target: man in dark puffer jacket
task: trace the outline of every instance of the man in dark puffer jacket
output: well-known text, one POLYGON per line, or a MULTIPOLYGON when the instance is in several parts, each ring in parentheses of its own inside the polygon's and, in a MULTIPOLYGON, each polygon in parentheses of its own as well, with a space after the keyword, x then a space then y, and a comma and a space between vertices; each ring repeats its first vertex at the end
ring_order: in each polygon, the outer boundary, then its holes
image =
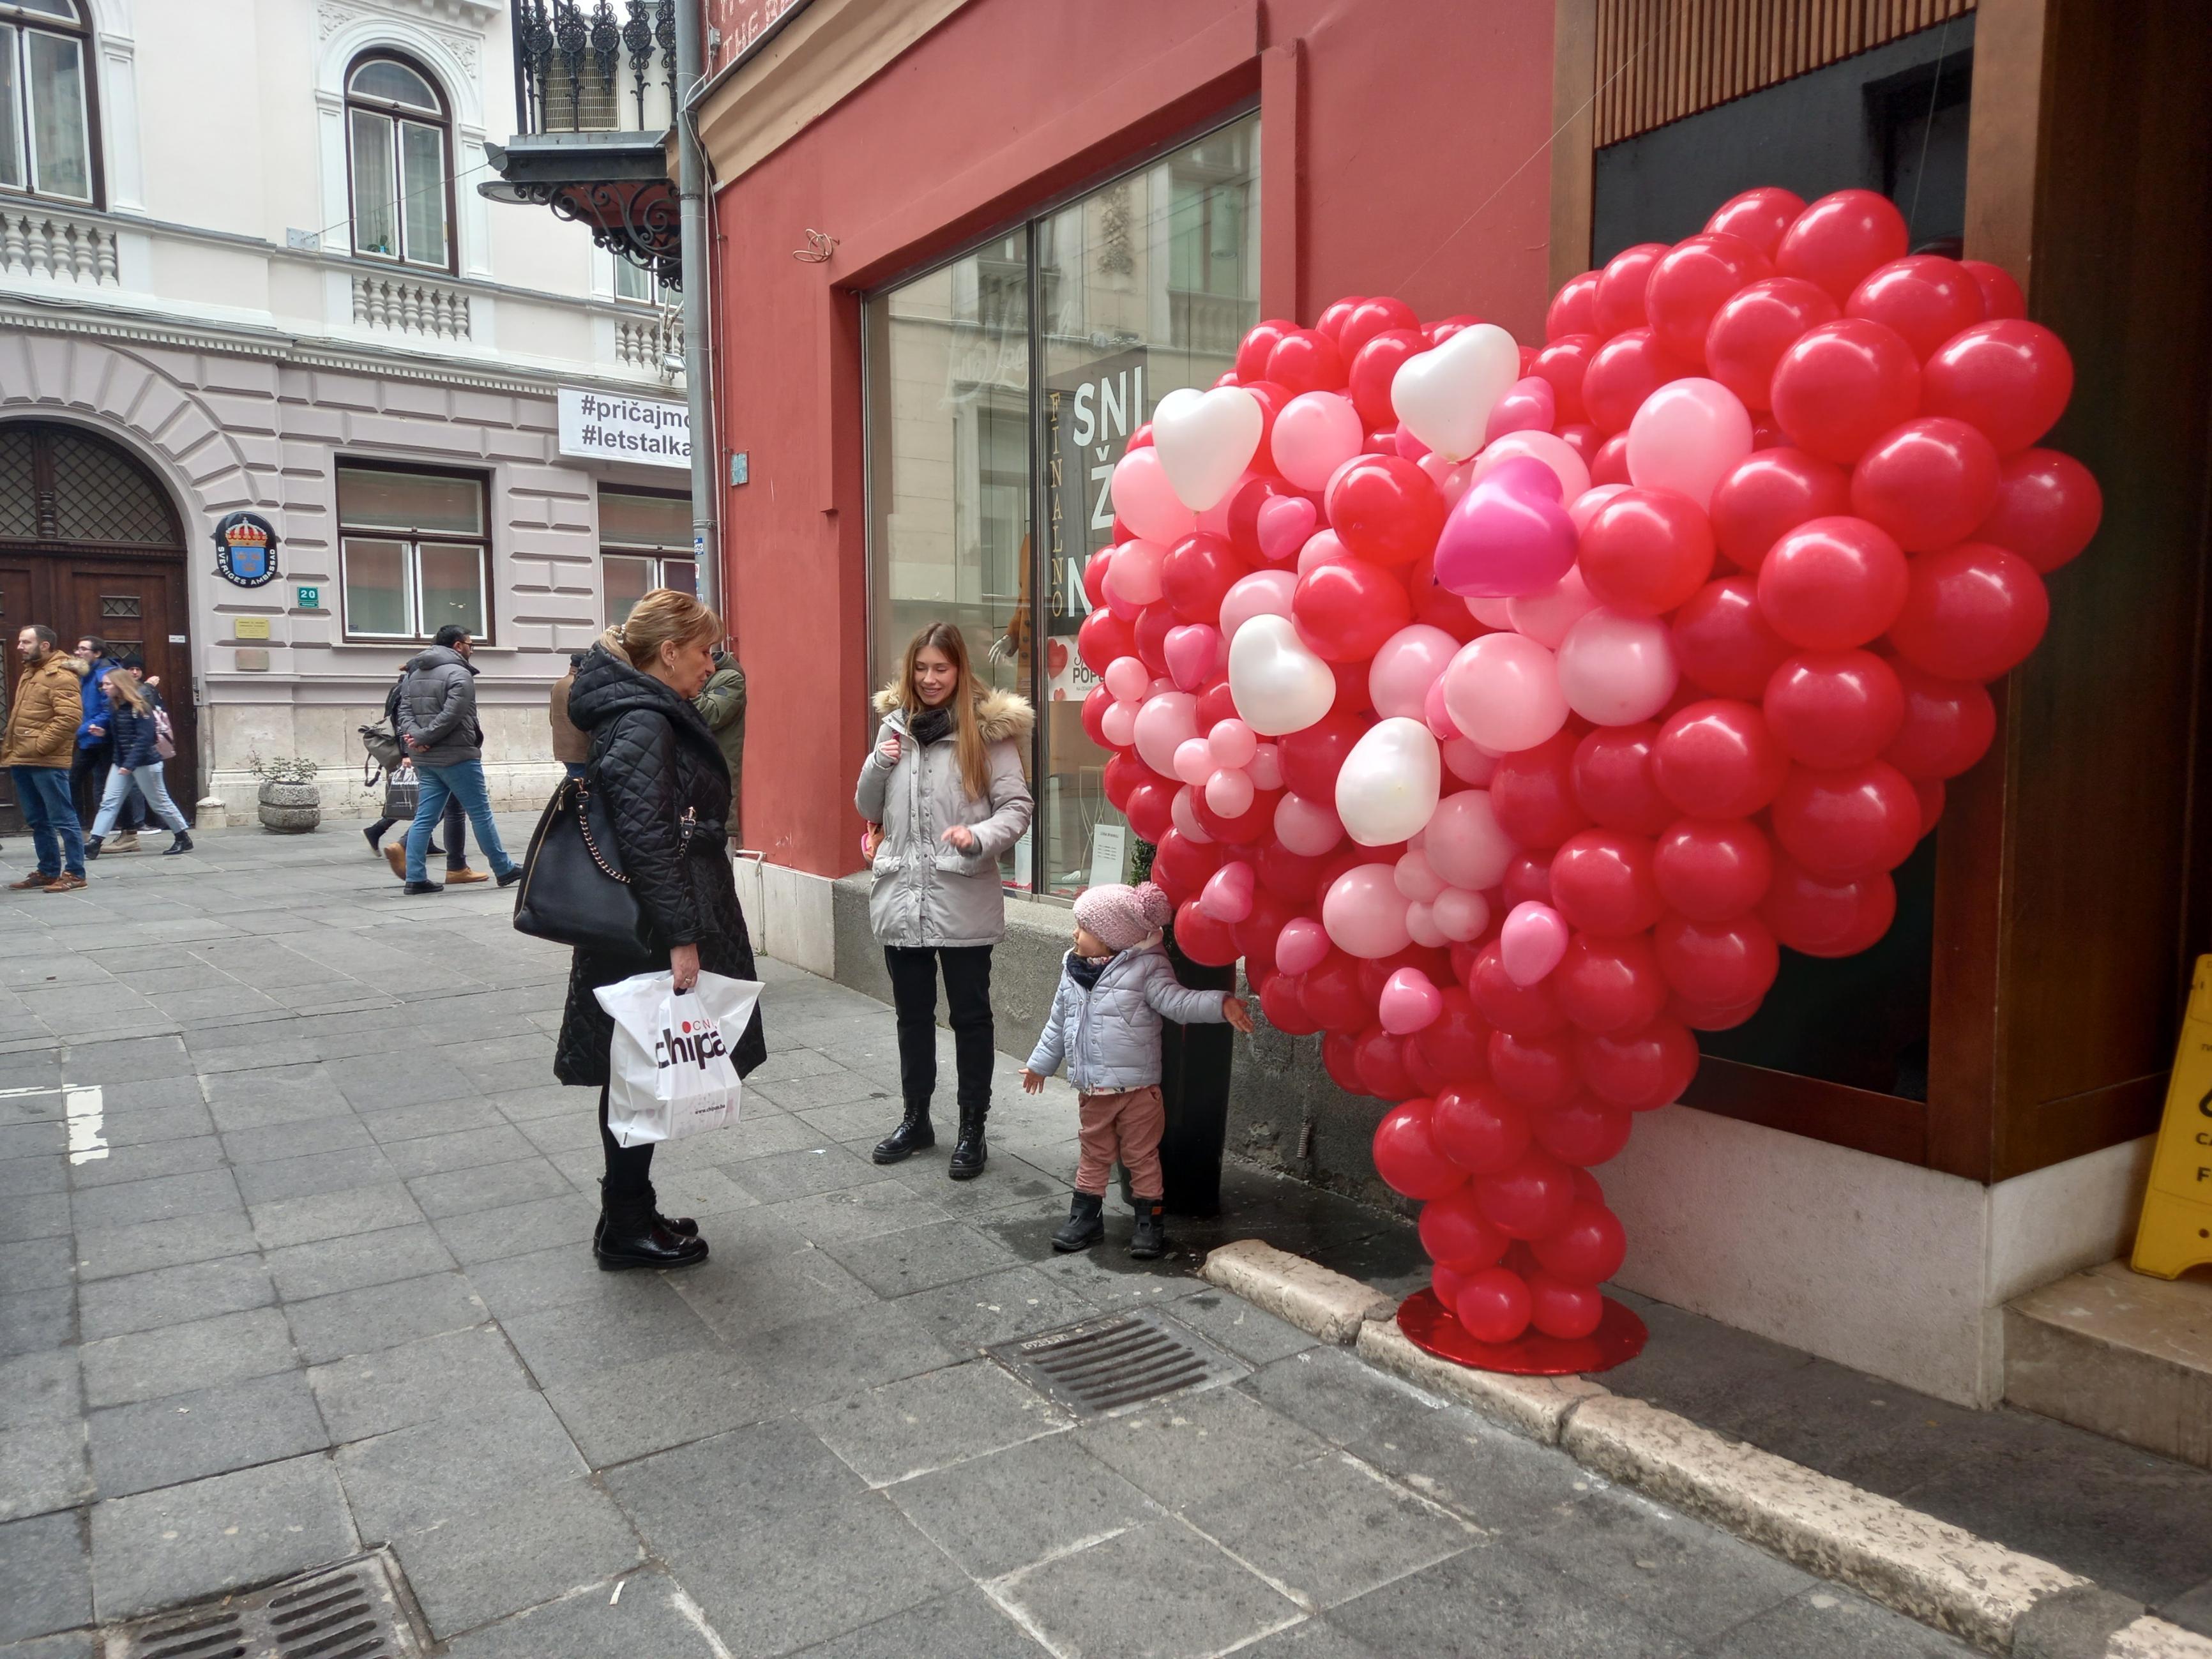
POLYGON ((410 894, 435 894, 446 890, 428 879, 427 849, 450 795, 459 797, 500 886, 519 881, 521 873, 505 851, 494 821, 481 763, 483 736, 477 716, 471 638, 465 629, 450 624, 439 629, 434 644, 410 660, 397 702, 397 731, 420 777, 419 807, 407 838, 404 890, 410 894))

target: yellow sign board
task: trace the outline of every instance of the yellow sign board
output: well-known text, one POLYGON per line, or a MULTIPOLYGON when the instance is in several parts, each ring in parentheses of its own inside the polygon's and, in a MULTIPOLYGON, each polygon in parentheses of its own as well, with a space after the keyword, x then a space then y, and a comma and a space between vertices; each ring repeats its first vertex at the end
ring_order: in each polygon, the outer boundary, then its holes
POLYGON ((2171 1279, 2194 1266, 2212 1261, 2212 955, 2197 958, 2131 1263, 2136 1272, 2171 1279))
POLYGON ((270 619, 265 617, 239 617, 234 619, 234 638, 267 640, 271 637, 270 619))

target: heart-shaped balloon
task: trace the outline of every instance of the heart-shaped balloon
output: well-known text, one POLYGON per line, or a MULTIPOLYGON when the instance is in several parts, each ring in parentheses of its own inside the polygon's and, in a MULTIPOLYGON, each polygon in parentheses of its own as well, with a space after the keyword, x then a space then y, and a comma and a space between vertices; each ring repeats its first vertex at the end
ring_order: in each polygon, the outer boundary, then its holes
POLYGON ((1327 664, 1303 643, 1291 621, 1282 616, 1262 614, 1249 617, 1237 631, 1229 653, 1228 679, 1237 714, 1260 736, 1279 736, 1304 730, 1327 714, 1338 696, 1337 680, 1327 664))
POLYGON ((1325 929, 1318 921, 1299 916, 1283 925, 1275 943, 1274 957, 1278 968, 1286 974, 1301 975, 1321 964, 1328 957, 1331 946, 1325 929))
POLYGON ((1255 394, 1241 386, 1218 386, 1203 391, 1187 387, 1169 392, 1157 404, 1152 423, 1154 447, 1177 501, 1194 513, 1205 513, 1225 498, 1256 452, 1265 428, 1265 411, 1255 394))
POLYGON ((1162 648, 1171 678, 1178 689, 1188 692, 1200 690, 1211 680, 1220 663, 1222 640, 1220 631, 1208 623, 1180 625, 1167 631, 1162 648))
POLYGON ((1274 495, 1261 503, 1255 516, 1255 533, 1262 557, 1271 563, 1284 563, 1296 557, 1315 530, 1319 519, 1315 502, 1303 496, 1274 495))
POLYGON ((1243 922, 1252 914, 1256 890, 1254 867, 1250 863, 1234 859, 1224 864, 1206 883, 1197 901, 1200 910, 1215 921, 1231 925, 1243 922))
POLYGON ((1394 1036, 1407 1036, 1425 1029, 1441 1016, 1443 1007, 1443 996, 1426 974, 1413 967, 1396 969, 1385 982, 1379 997, 1378 1017, 1383 1030, 1394 1036))
POLYGON ((1520 376, 1520 349, 1510 334, 1494 324, 1478 324, 1454 334, 1440 346, 1407 359, 1398 368, 1390 387, 1393 406, 1405 427, 1431 450, 1453 460, 1466 459, 1482 447, 1492 410, 1520 376))
POLYGON ((1554 424, 1557 404, 1556 393, 1550 382, 1539 375, 1516 380, 1492 409, 1486 428, 1486 441, 1492 441, 1512 432, 1526 430, 1549 431, 1554 424))
POLYGON ((1550 906, 1532 899, 1516 905, 1502 926, 1499 943, 1500 960, 1510 979, 1524 988, 1536 984, 1553 970, 1563 958, 1569 941, 1569 931, 1564 918, 1550 906))
POLYGON ((1563 503, 1559 479, 1551 467, 1530 457, 1516 457, 1501 463, 1477 480, 1447 515, 1435 555, 1435 576, 1439 585, 1465 598, 1510 599, 1555 587, 1574 564, 1577 541, 1572 521, 1563 503))
POLYGON ((1338 815, 1354 841, 1364 846, 1391 846, 1405 841, 1425 827, 1439 801, 1442 764, 1437 739, 1424 723, 1409 718, 1394 717, 1382 720, 1361 735, 1344 762, 1336 781, 1335 804, 1338 815))

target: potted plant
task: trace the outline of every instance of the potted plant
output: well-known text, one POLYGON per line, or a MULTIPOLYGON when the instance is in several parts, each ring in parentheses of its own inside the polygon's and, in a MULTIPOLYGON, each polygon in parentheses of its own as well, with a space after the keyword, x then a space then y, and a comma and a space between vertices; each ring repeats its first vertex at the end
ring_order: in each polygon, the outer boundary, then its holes
POLYGON ((315 830, 322 817, 319 785, 314 781, 319 768, 314 761, 295 757, 264 761, 256 751, 249 756, 249 769, 262 781, 258 793, 259 821, 264 829, 277 833, 302 833, 315 830))

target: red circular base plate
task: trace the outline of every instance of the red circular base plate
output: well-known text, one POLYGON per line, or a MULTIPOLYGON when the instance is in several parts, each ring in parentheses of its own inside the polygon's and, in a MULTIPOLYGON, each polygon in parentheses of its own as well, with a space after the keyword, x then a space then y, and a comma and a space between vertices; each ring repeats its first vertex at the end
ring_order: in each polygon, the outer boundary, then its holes
POLYGON ((1507 1344, 1486 1343, 1471 1337, 1431 1288, 1407 1297, 1398 1311, 1398 1322, 1408 1340, 1426 1352, 1473 1369, 1511 1375, 1550 1376, 1602 1372, 1632 1358, 1643 1350, 1648 1339, 1648 1329, 1636 1313, 1611 1297, 1604 1298, 1601 1323, 1588 1337, 1557 1339, 1532 1330, 1507 1344))

